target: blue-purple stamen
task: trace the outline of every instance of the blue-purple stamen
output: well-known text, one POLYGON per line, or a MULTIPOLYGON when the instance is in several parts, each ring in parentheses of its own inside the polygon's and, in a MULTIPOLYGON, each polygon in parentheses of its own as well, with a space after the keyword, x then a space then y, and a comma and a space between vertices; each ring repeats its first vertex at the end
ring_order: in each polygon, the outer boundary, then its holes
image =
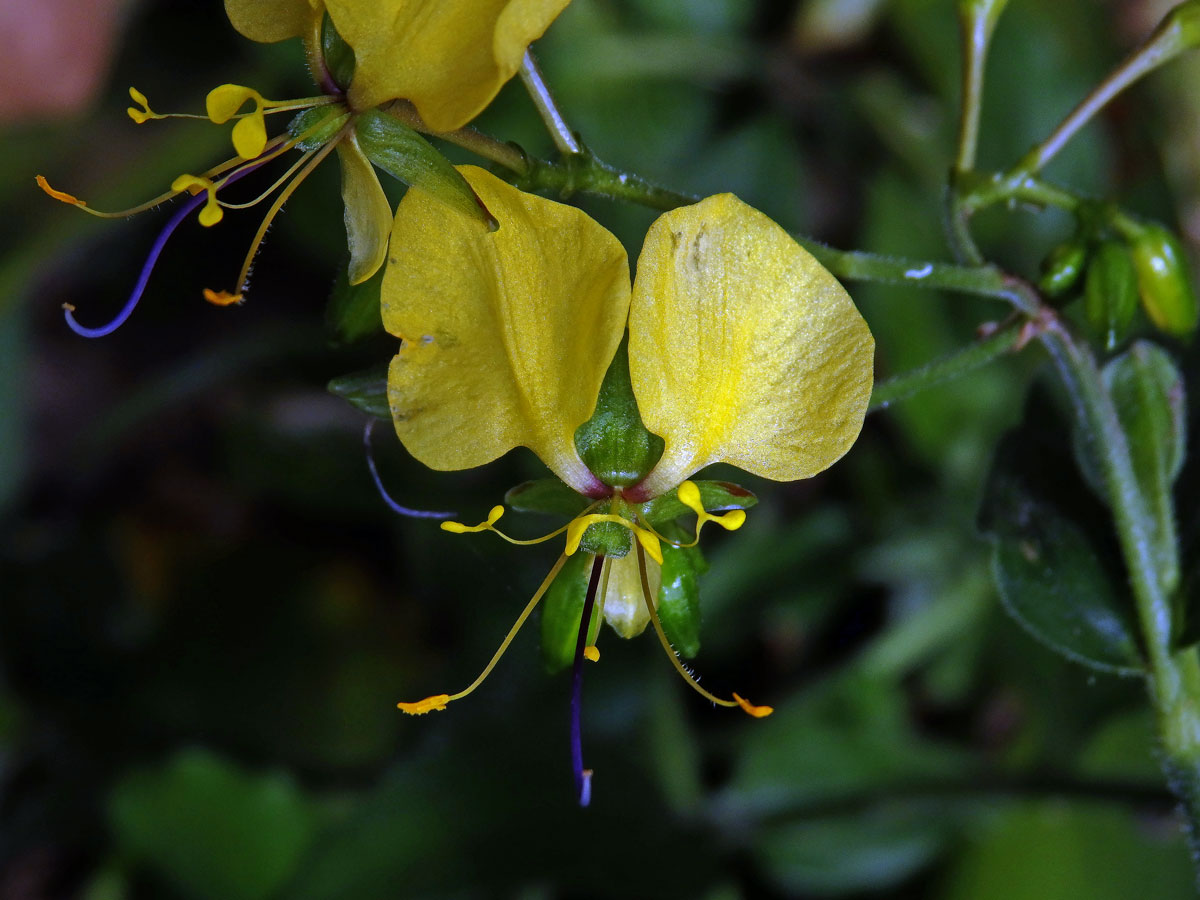
MULTIPOLYGON (((207 195, 203 191, 191 197, 170 219, 159 234, 151 248, 131 295, 117 315, 105 325, 93 328, 81 325, 75 318, 73 307, 64 307, 65 321, 72 331, 85 338, 98 338, 107 336, 119 328, 127 321, 140 301, 152 272, 163 249, 177 227, 198 207, 207 200, 207 195)), ((256 162, 233 171, 225 179, 220 187, 224 187, 259 167, 263 162, 256 162)))
POLYGON ((594 560, 582 612, 574 659, 572 693, 570 705, 570 732, 572 763, 579 805, 584 808, 590 804, 592 771, 583 768, 581 721, 581 703, 584 651, 587 645, 587 639, 604 560, 604 556, 596 555, 594 560))
POLYGON ((451 511, 447 512, 419 510, 406 507, 399 504, 390 496, 383 484, 376 467, 371 440, 375 419, 369 418, 364 428, 363 439, 367 463, 370 474, 378 493, 385 503, 393 512, 406 517, 426 519, 448 519, 456 517, 458 513, 451 511))

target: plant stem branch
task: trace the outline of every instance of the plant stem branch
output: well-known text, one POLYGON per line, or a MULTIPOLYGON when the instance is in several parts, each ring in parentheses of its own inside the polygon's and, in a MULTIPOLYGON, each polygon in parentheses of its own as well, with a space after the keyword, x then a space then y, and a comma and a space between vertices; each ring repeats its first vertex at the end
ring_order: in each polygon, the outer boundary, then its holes
POLYGON ((544 80, 531 51, 527 49, 520 68, 520 74, 522 81, 558 150, 562 155, 571 155, 583 153, 583 148, 573 131, 569 128, 544 80))
POLYGON ((943 382, 964 376, 998 358, 1021 348, 1023 335, 1020 319, 1014 319, 990 335, 916 369, 892 377, 876 384, 873 391, 868 412, 879 411, 902 399, 943 382))
POLYGON ((1194 31, 1184 19, 1184 14, 1178 7, 1166 16, 1146 41, 1136 49, 1107 77, 1091 91, 1044 141, 1033 148, 1020 160, 1014 170, 1030 174, 1039 172, 1066 144, 1069 140, 1118 94, 1138 80, 1193 46, 1194 31))

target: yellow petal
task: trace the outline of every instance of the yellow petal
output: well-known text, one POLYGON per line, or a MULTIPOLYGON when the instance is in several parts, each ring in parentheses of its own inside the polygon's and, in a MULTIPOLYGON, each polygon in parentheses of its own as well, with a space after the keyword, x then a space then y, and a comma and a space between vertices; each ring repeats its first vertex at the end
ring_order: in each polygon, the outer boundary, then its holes
POLYGON ((339 33, 355 51, 356 68, 348 97, 353 108, 367 109, 400 97, 412 101, 427 124, 436 131, 451 131, 465 124, 489 104, 504 83, 517 72, 527 46, 541 35, 570 0, 374 0, 328 0, 327 9, 339 33))
POLYGON ((456 470, 485 464, 517 446, 530 447, 565 482, 583 494, 601 487, 579 459, 573 440, 574 430, 592 414, 603 377, 621 339, 629 303, 628 261, 618 240, 578 209, 521 192, 480 168, 465 166, 459 169, 500 224, 494 233, 475 219, 450 213, 443 203, 417 188, 410 189, 397 208, 381 295, 385 329, 404 340, 389 370, 388 394, 397 434, 419 461, 437 470, 456 470))
POLYGON ((847 293, 827 270, 767 217, 727 193, 665 214, 652 225, 639 259, 631 309, 629 353, 632 385, 646 428, 665 439, 664 455, 641 487, 649 497, 673 488, 701 467, 720 460, 774 480, 807 478, 827 468, 850 448, 861 428, 873 384, 873 338, 847 293))
POLYGON ((371 278, 383 263, 386 255, 392 219, 391 208, 374 169, 363 153, 352 130, 337 145, 342 175, 342 196, 350 259, 348 272, 350 285, 358 284, 371 278))
POLYGON ((323 12, 319 0, 224 0, 227 15, 236 30, 249 39, 260 42, 274 42, 305 35, 311 26, 314 18, 323 12))
MULTIPOLYGON (((649 621, 649 614, 646 608, 636 553, 631 553, 622 558, 610 558, 610 573, 602 607, 605 620, 622 638, 634 638, 643 631, 649 621)), ((653 560, 647 560, 647 573, 652 601, 656 608, 661 581, 661 566, 653 560)))

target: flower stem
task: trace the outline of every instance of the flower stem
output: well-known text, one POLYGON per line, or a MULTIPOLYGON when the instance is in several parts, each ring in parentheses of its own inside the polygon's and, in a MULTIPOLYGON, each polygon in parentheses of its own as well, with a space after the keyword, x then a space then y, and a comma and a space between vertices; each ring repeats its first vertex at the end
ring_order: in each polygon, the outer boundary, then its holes
POLYGON ((550 134, 559 152, 564 155, 579 154, 583 152, 583 148, 573 131, 569 128, 544 80, 531 51, 527 50, 521 63, 520 76, 531 98, 550 134))
POLYGON ((955 168, 959 173, 974 169, 982 101, 984 74, 989 44, 996 22, 1008 0, 963 0, 959 4, 959 15, 964 60, 960 125, 958 136, 958 147, 955 168))
POLYGON ((1018 318, 995 331, 991 335, 918 368, 892 377, 876 384, 872 393, 869 412, 879 411, 902 399, 943 382, 967 375, 990 362, 1015 350, 1020 350, 1023 334, 1018 318))

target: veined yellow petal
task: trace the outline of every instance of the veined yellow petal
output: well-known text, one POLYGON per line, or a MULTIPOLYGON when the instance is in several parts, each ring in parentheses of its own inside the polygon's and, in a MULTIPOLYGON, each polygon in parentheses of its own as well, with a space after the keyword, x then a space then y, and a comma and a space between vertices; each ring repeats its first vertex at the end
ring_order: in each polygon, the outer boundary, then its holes
POLYGON ((355 52, 356 72, 348 94, 351 105, 357 109, 372 108, 390 99, 401 98, 412 101, 427 124, 436 131, 451 131, 465 124, 489 104, 504 83, 516 73, 528 44, 540 37, 570 0, 377 0, 368 4, 358 0, 328 0, 327 8, 338 31, 355 52))
POLYGON ((336 144, 342 173, 342 196, 350 259, 348 272, 350 285, 358 284, 370 278, 385 261, 392 220, 391 208, 374 169, 360 148, 355 133, 351 130, 336 144))
MULTIPOLYGON (((649 613, 645 604, 636 554, 631 553, 622 558, 609 558, 610 573, 602 607, 605 620, 622 638, 634 638, 643 631, 649 621, 649 613)), ((661 582, 661 565, 649 558, 646 563, 648 580, 651 594, 657 609, 657 600, 661 582)))
POLYGON ((666 440, 664 455, 641 487, 649 497, 670 489, 704 466, 720 460, 777 481, 810 477, 828 467, 848 450, 861 429, 872 387, 874 340, 849 296, 832 275, 770 219, 727 193, 666 213, 651 226, 639 260, 631 307, 629 354, 633 390, 646 427, 666 440))
POLYGON ((440 200, 412 187, 397 208, 381 295, 383 324, 388 331, 404 340, 389 369, 388 394, 397 434, 419 461, 439 471, 480 466, 521 445, 531 448, 563 481, 582 493, 595 493, 603 489, 577 456, 573 433, 593 412, 603 377, 620 341, 629 304, 628 261, 618 239, 578 209, 524 193, 477 167, 463 166, 459 170, 500 224, 495 233, 473 218, 452 214, 440 200))
POLYGON ((315 16, 323 13, 321 0, 224 0, 227 15, 236 30, 249 39, 260 42, 274 42, 293 37, 303 36, 309 29, 315 16))

